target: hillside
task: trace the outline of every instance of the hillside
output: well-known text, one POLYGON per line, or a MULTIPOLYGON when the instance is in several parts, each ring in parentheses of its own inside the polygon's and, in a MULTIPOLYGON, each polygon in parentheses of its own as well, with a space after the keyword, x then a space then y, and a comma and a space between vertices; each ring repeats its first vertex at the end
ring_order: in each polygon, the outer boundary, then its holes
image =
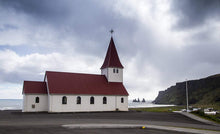
MULTIPOLYGON (((209 77, 197 80, 192 80, 188 81, 188 88, 189 100, 189 104, 220 104, 220 74, 216 74, 218 75, 209 76, 209 77)), ((179 82, 181 83, 176 83, 176 85, 174 86, 172 86, 164 91, 159 91, 159 93, 155 100, 154 99, 153 103, 158 104, 166 104, 185 105, 186 103, 186 82, 179 82)))

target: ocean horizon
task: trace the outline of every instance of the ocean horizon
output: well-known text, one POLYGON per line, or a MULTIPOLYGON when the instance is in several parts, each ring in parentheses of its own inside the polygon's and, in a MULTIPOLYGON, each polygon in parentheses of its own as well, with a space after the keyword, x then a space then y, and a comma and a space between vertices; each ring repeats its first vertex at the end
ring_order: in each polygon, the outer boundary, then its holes
POLYGON ((21 110, 22 108, 22 100, 24 99, 0 99, 0 110, 21 110))
MULTIPOLYGON (((0 99, 0 109, 1 111, 6 110, 21 110, 22 108, 22 103, 23 99, 0 99)), ((153 105, 152 100, 149 100, 145 102, 132 102, 132 100, 129 100, 128 103, 128 107, 131 108, 140 108, 155 107, 161 107, 174 106, 176 105, 158 104, 154 104, 153 105)))

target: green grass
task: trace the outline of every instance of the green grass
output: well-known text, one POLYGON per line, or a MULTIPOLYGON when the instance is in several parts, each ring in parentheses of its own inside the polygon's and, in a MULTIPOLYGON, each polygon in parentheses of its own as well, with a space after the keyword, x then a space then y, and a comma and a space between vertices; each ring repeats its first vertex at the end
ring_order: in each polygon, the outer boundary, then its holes
MULTIPOLYGON (((129 108, 129 110, 133 111, 137 111, 141 112, 139 111, 154 112, 167 112, 180 111, 182 109, 186 109, 186 106, 170 106, 168 107, 160 107, 144 108, 129 108)), ((220 105, 215 104, 213 105, 196 104, 195 104, 191 106, 199 108, 203 109, 206 108, 213 108, 215 110, 220 111, 220 105)))
POLYGON ((220 103, 215 103, 217 104, 195 104, 191 106, 199 108, 203 109, 208 108, 213 108, 215 110, 220 111, 220 103))
POLYGON ((149 112, 167 112, 180 111, 180 110, 185 108, 185 106, 172 106, 168 107, 159 107, 145 108, 131 108, 128 110, 135 111, 142 112, 140 111, 149 112))
POLYGON ((200 117, 208 120, 213 121, 220 124, 220 114, 212 115, 207 115, 203 113, 205 112, 201 111, 197 111, 195 112, 191 112, 191 113, 200 117))

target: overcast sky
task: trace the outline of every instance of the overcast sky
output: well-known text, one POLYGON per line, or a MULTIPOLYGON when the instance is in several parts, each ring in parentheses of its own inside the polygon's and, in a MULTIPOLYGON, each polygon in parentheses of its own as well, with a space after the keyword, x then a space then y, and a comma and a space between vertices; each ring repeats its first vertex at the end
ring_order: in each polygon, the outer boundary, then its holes
POLYGON ((10 99, 22 98, 22 88, 24 80, 43 81, 45 71, 55 71, 85 73, 100 74, 100 68, 104 60, 107 49, 111 36, 109 32, 112 27, 115 31, 113 35, 120 59, 124 67, 124 84, 130 94, 129 99, 140 98, 144 98, 148 100, 154 100, 160 90, 164 90, 178 82, 188 79, 196 79, 219 73, 220 73, 220 0, 118 0, 0 0, 0 98, 12 98, 10 99))

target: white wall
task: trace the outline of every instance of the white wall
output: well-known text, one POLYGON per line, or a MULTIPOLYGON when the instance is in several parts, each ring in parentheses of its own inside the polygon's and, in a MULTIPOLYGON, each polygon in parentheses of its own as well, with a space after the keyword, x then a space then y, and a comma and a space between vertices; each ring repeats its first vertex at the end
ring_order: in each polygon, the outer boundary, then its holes
POLYGON ((115 107, 119 109, 119 111, 128 111, 128 96, 116 96, 117 107, 115 107), (124 98, 124 103, 121 103, 121 98, 124 98))
POLYGON ((119 111, 128 111, 128 97, 126 96, 100 96, 94 95, 93 97, 95 98, 95 102, 94 104, 90 104, 90 95, 82 96, 83 95, 53 95, 55 94, 49 96, 50 100, 49 112, 83 112, 102 111, 115 111, 117 107, 119 111), (62 104, 62 97, 65 96, 67 97, 67 104, 62 104), (77 96, 80 96, 81 98, 81 104, 76 104, 76 102, 77 96), (103 97, 107 97, 107 104, 103 104, 103 97), (124 97, 124 103, 121 103, 121 97, 124 97))
POLYGON ((108 78, 108 69, 106 68, 102 69, 101 70, 101 74, 106 76, 107 80, 108 78))
POLYGON ((23 97, 23 107, 22 112, 37 112, 44 111, 48 111, 48 95, 46 94, 24 94, 23 97), (39 103, 35 103, 35 98, 38 97, 39 97, 39 103), (32 105, 35 105, 35 108, 32 108, 32 105))
POLYGON ((114 74, 113 71, 114 68, 106 68, 104 69, 102 69, 101 72, 102 75, 105 75, 109 82, 123 82, 123 69, 119 68, 115 68, 116 69, 118 69, 118 73, 115 72, 114 74))

